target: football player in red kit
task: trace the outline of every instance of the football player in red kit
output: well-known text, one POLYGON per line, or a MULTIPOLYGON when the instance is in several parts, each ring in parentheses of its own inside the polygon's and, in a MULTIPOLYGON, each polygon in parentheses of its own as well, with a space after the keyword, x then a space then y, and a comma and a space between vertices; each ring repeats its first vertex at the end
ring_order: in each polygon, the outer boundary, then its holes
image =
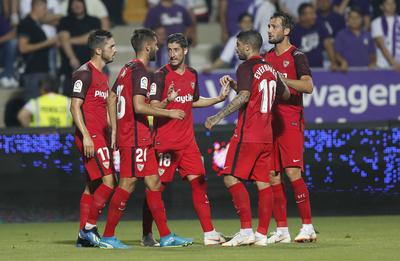
POLYGON ((78 149, 82 155, 82 159, 88 176, 88 180, 80 201, 80 231, 77 243, 77 247, 100 246, 100 238, 98 234, 96 224, 97 220, 113 191, 114 185, 114 179, 112 165, 110 162, 109 143, 107 135, 108 124, 107 121, 107 99, 109 88, 107 75, 102 72, 105 65, 113 61, 116 51, 115 43, 110 32, 99 30, 90 34, 88 40, 88 46, 91 51, 91 59, 72 74, 73 86, 71 104, 71 112, 76 127, 75 136, 75 142, 78 149))
POLYGON ((120 152, 120 181, 110 202, 106 226, 101 242, 109 248, 130 248, 115 237, 115 229, 121 218, 131 193, 135 190, 136 181, 143 178, 146 186, 146 195, 147 203, 157 225, 161 237, 160 242, 160 247, 169 247, 186 246, 192 244, 192 240, 181 238, 174 234, 169 230, 163 201, 161 195, 161 182, 158 174, 156 157, 152 142, 151 133, 147 116, 167 117, 182 120, 186 114, 181 110, 168 110, 151 107, 147 100, 149 90, 156 87, 151 73, 147 70, 148 63, 155 58, 157 48, 157 38, 155 33, 148 29, 139 29, 134 31, 131 42, 137 57, 122 68, 114 84, 109 96, 109 111, 112 128, 112 147, 117 146, 120 152))
MULTIPOLYGON (((159 162, 158 171, 161 181, 165 187, 170 182, 171 182, 177 169, 181 177, 189 182, 192 190, 192 202, 202 227, 204 234, 204 245, 213 245, 225 242, 224 236, 216 232, 212 223, 210 205, 206 194, 207 184, 205 180, 205 171, 200 151, 196 142, 193 126, 192 108, 197 108, 211 106, 217 103, 224 101, 229 93, 229 85, 222 88, 219 96, 212 98, 205 98, 199 95, 199 91, 197 71, 185 64, 185 58, 188 52, 188 42, 184 35, 180 33, 176 33, 169 36, 167 40, 169 63, 155 73, 155 81, 157 88, 150 89, 150 93, 151 105, 158 108, 177 109, 183 110, 186 116, 184 120, 179 120, 164 118, 156 118, 154 122, 154 144, 158 157, 159 162), (169 99, 167 94, 172 92, 178 95, 173 99, 169 99)), ((142 245, 152 246, 151 227, 152 217, 144 212, 142 245)), ((144 210, 146 213, 146 206, 144 210)))
POLYGON ((272 124, 274 139, 274 154, 275 172, 271 172, 270 179, 274 195, 274 216, 277 222, 277 229, 268 240, 269 243, 289 243, 291 240, 288 229, 286 213, 286 198, 284 188, 280 174, 282 170, 288 177, 291 183, 302 221, 303 225, 295 239, 296 242, 311 242, 316 241, 316 234, 312 224, 309 194, 307 187, 302 177, 302 173, 304 170, 303 155, 304 143, 304 123, 302 93, 312 93, 313 89, 313 85, 311 73, 306 56, 288 41, 293 25, 291 17, 284 13, 276 13, 271 17, 268 31, 269 43, 276 45, 265 56, 265 60, 271 64, 279 73, 283 75, 283 80, 289 87, 291 95, 290 99, 286 101, 278 98, 273 110, 273 120, 272 124))
POLYGON ((221 246, 235 246, 255 244, 264 247, 267 243, 267 233, 270 219, 272 214, 273 198, 272 190, 269 181, 269 172, 272 168, 272 158, 273 140, 271 123, 272 115, 271 110, 276 96, 280 96, 284 99, 288 99, 290 95, 288 88, 281 80, 274 68, 261 57, 259 51, 262 45, 262 37, 258 32, 252 30, 241 32, 237 35, 236 51, 240 60, 245 60, 238 68, 236 72, 237 82, 228 76, 222 77, 220 81, 222 86, 229 85, 237 91, 237 95, 228 106, 215 115, 207 118, 205 125, 209 130, 225 117, 239 109, 238 122, 229 146, 223 171, 225 185, 231 194, 234 205, 240 218, 241 230, 229 241, 221 246), (247 180, 255 182, 258 189, 258 217, 259 221, 256 233, 252 231, 252 219, 249 195, 243 182, 247 180))

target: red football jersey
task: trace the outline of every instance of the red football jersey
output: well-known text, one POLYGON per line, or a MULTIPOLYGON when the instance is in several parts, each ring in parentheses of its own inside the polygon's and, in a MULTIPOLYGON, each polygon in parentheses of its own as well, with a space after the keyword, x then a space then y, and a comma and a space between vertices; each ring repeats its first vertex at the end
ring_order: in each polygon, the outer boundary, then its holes
POLYGON ((257 143, 272 143, 271 114, 271 109, 276 95, 282 95, 284 91, 284 87, 280 81, 278 81, 275 69, 260 56, 253 56, 239 66, 236 73, 237 81, 238 91, 247 90, 251 93, 250 99, 247 105, 239 110, 238 122, 234 134, 234 138, 239 138, 242 142, 257 143))
POLYGON ((197 72, 193 69, 189 67, 186 67, 185 72, 181 75, 176 72, 167 64, 154 75, 154 80, 156 84, 157 88, 150 91, 150 99, 160 101, 164 100, 167 96, 169 86, 173 83, 175 90, 179 90, 179 96, 172 102, 167 105, 166 109, 182 109, 186 114, 185 118, 182 120, 166 118, 156 118, 154 124, 155 129, 154 136, 154 145, 156 149, 164 150, 168 149, 173 150, 179 150, 185 147, 192 142, 195 137, 193 127, 192 103, 199 99, 199 90, 197 72))
MULTIPOLYGON (((106 136, 107 126, 108 128, 107 119, 107 104, 108 90, 109 88, 107 75, 97 69, 91 62, 87 62, 74 72, 72 76, 73 88, 71 97, 83 99, 84 101, 81 108, 86 127, 91 135, 96 134, 100 134, 106 136)), ((77 127, 76 129, 77 134, 80 133, 77 127)))
POLYGON ((118 96, 117 109, 117 146, 127 146, 131 147, 146 146, 152 144, 151 133, 147 116, 142 114, 138 114, 134 113, 133 100, 134 95, 142 95, 147 97, 149 88, 152 82, 152 74, 148 72, 144 64, 139 59, 134 59, 122 68, 111 90, 118 96))
MULTIPOLYGON (((265 60, 271 64, 275 69, 289 79, 300 79, 301 76, 306 75, 312 75, 308 63, 308 61, 304 53, 303 53, 294 46, 291 46, 288 50, 279 56, 275 53, 275 49, 271 49, 265 56, 265 60)), ((276 105, 274 105, 274 115, 282 119, 284 123, 289 124, 296 121, 296 122, 303 119, 303 108, 302 93, 297 92, 294 88, 289 88, 291 95, 290 99, 286 101, 278 98, 276 101, 276 105)))

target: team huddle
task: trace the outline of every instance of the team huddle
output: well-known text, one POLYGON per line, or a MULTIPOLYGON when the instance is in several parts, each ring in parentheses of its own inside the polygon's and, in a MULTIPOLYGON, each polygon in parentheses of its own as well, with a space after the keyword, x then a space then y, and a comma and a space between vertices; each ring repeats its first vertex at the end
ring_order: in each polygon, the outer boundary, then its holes
POLYGON ((209 98, 200 97, 197 72, 185 64, 185 58, 188 52, 188 42, 183 34, 171 34, 167 40, 169 62, 155 73, 148 70, 148 63, 154 60, 158 49, 156 33, 148 29, 139 29, 134 31, 131 41, 136 57, 122 68, 113 86, 109 89, 107 77, 102 71, 106 64, 112 62, 117 49, 111 33, 101 30, 91 33, 88 42, 92 55, 90 60, 74 72, 71 111, 76 127, 75 140, 82 157, 88 177, 80 203, 80 229, 77 242, 77 247, 131 248, 116 238, 115 231, 138 179, 144 180, 146 186, 143 210, 143 246, 177 247, 193 245, 193 239, 178 236, 170 230, 162 196, 163 189, 171 182, 177 169, 183 180, 187 180, 191 188, 193 205, 204 233, 204 245, 236 246, 253 244, 263 246, 272 243, 291 243, 286 214, 286 198, 280 173, 285 172, 291 182, 303 225, 294 242, 312 242, 317 239, 311 220, 311 210, 307 187, 301 175, 303 168, 303 139, 304 123, 301 93, 311 93, 313 88, 311 74, 305 55, 289 43, 289 35, 293 25, 290 17, 283 13, 277 13, 271 18, 268 31, 269 41, 276 47, 261 56, 262 36, 254 30, 240 32, 237 36, 236 53, 243 62, 236 71, 236 80, 227 75, 220 79, 221 89, 218 96, 209 98), (231 90, 237 92, 235 98, 217 114, 207 118, 205 125, 209 130, 232 112, 239 111, 238 121, 230 143, 222 175, 240 219, 240 231, 230 238, 217 231, 212 223, 211 209, 206 190, 205 170, 201 154, 195 139, 193 125, 192 108, 211 106, 225 100, 231 90), (258 228, 253 232, 250 199, 243 181, 254 181, 258 190, 258 228), (96 224, 99 216, 108 202, 108 214, 104 233, 100 237, 96 224), (120 153, 120 167, 119 180, 115 177, 111 150, 120 153), (267 237, 270 220, 273 214, 278 228, 267 237), (160 236, 159 242, 153 237, 152 224, 154 220, 160 236), (147 116, 155 116, 152 129, 147 116))

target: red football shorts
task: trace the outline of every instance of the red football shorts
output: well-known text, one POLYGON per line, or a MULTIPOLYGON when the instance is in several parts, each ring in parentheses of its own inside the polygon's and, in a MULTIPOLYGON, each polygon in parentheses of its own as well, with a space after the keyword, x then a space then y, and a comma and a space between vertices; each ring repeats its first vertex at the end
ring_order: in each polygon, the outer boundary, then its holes
POLYGON ((146 176, 157 175, 157 161, 155 155, 155 151, 153 147, 149 146, 144 147, 119 147, 120 155, 120 178, 129 178, 133 177, 142 178, 146 176))
POLYGON ((168 183, 172 181, 174 177, 175 172, 177 168, 182 179, 185 179, 187 175, 205 175, 205 171, 202 156, 196 142, 194 140, 189 146, 181 150, 169 150, 167 151, 157 150, 157 155, 159 163, 158 166, 158 173, 160 176, 161 182, 168 183))
POLYGON ((301 171, 304 171, 303 155, 304 145, 304 133, 302 129, 297 126, 287 126, 283 129, 274 129, 274 149, 273 153, 274 163, 274 167, 275 171, 279 172, 286 168, 292 167, 296 167, 301 168, 301 171))
POLYGON ((82 158, 89 180, 93 181, 103 177, 107 175, 113 174, 113 168, 112 163, 110 159, 110 154, 106 138, 100 135, 95 135, 97 136, 91 138, 94 144, 94 149, 95 153, 93 158, 88 158, 84 156, 83 141, 81 137, 76 135, 75 138, 75 143, 78 149, 81 154, 82 158))
POLYGON ((247 143, 239 142, 238 139, 231 139, 228 150, 227 154, 224 168, 221 172, 221 174, 228 175, 232 175, 237 178, 244 180, 251 180, 269 183, 269 171, 273 168, 272 159, 272 150, 273 146, 269 143, 247 143))

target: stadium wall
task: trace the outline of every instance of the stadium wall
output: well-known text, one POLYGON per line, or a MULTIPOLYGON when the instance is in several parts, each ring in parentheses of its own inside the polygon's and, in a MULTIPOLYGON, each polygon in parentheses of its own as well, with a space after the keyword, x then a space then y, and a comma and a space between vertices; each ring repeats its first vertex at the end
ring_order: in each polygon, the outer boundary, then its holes
MULTIPOLYGON (((305 133, 305 179, 310 188, 311 199, 314 215, 345 215, 390 214, 400 213, 400 124, 395 122, 383 123, 345 124, 315 125, 309 125, 305 133)), ((0 157, 1 161, 0 176, 2 183, 0 187, 0 222, 50 221, 63 220, 78 220, 79 199, 85 182, 84 170, 75 147, 72 129, 0 129, 0 157)), ((219 218, 234 218, 235 214, 229 194, 223 185, 222 178, 216 175, 223 165, 226 148, 233 130, 233 125, 218 126, 213 132, 208 132, 201 126, 196 126, 196 137, 206 165, 208 184, 208 193, 213 211, 213 216, 219 218)), ((168 216, 173 219, 195 218, 195 213, 192 207, 190 189, 187 182, 182 182, 177 175, 175 180, 164 193, 168 216)), ((141 182, 128 205, 126 219, 140 219, 144 190, 141 182)), ((289 215, 298 215, 292 199, 290 185, 287 183, 289 215)), ((247 184, 254 204, 256 197, 255 188, 251 183, 247 184)), ((253 206, 254 215, 257 205, 253 206)))

